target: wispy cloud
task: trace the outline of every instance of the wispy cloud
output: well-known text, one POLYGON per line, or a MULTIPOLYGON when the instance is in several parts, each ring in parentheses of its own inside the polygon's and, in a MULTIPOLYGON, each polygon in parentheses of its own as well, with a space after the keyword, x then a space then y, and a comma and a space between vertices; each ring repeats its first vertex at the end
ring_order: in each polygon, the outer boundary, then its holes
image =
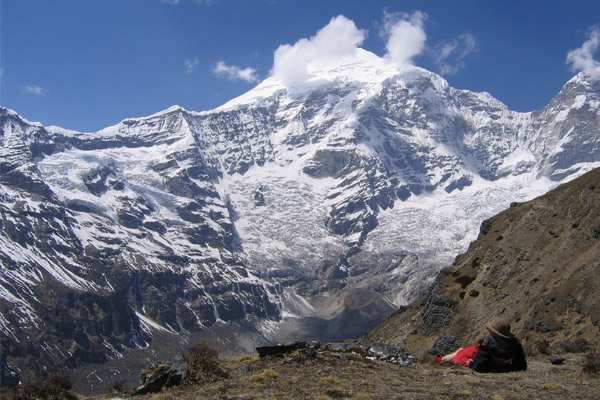
POLYGON ((213 69, 213 73, 218 76, 226 78, 233 81, 240 80, 251 83, 259 81, 259 79, 254 68, 248 67, 243 69, 239 67, 227 65, 224 61, 218 61, 213 69))
POLYGON ((424 28, 424 23, 428 16, 424 12, 416 11, 411 14, 403 13, 389 13, 385 10, 383 25, 379 35, 386 41, 387 54, 384 56, 401 65, 413 64, 413 58, 420 54, 424 51, 427 37, 424 28))
POLYGON ((199 65, 199 59, 197 58, 193 58, 195 59, 185 59, 184 62, 185 69, 187 74, 191 74, 195 68, 199 65))
MULTIPOLYGON (((212 5, 219 3, 220 0, 190 0, 196 3, 209 6, 212 5)), ((161 0, 161 3, 172 5, 177 5, 187 0, 161 0)))
POLYGON ((23 93, 30 95, 43 96, 47 94, 48 94, 48 90, 39 86, 38 86, 27 85, 23 87, 23 93))
POLYGON ((455 74, 466 65, 464 59, 470 54, 477 51, 477 43, 475 38, 472 34, 463 34, 451 40, 441 42, 433 49, 436 64, 441 75, 451 75, 455 74))
POLYGON ((274 64, 271 72, 273 76, 282 80, 288 87, 306 81, 309 77, 308 64, 312 62, 319 62, 325 65, 336 65, 349 56, 354 55, 359 45, 363 42, 367 35, 366 31, 357 29, 355 23, 342 15, 334 18, 314 36, 309 39, 304 38, 299 40, 293 45, 286 44, 278 47, 274 54, 274 64))
POLYGON ((597 50, 600 44, 600 27, 596 26, 589 30, 589 39, 584 42, 582 46, 576 49, 569 51, 567 55, 566 63, 571 65, 572 71, 577 72, 582 71, 591 76, 600 78, 600 62, 594 59, 594 54, 597 50))

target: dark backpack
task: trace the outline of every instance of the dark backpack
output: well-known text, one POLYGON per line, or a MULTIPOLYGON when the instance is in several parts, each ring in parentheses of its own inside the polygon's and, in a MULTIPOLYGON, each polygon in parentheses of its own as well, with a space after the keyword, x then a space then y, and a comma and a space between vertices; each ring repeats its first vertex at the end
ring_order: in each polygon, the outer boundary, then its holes
POLYGON ((505 338, 488 336, 479 343, 479 348, 472 366, 473 369, 481 372, 506 372, 526 369, 526 365, 524 353, 521 345, 518 339, 514 338, 505 338))

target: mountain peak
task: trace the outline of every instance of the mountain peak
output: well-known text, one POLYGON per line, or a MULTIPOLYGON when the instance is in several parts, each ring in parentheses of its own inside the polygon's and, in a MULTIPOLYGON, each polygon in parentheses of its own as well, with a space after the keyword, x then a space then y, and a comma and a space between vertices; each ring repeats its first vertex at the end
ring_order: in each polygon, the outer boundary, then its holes
POLYGON ((0 106, 0 117, 6 116, 16 118, 23 122, 23 123, 34 126, 41 126, 43 125, 39 122, 30 121, 25 118, 21 115, 19 114, 15 111, 6 107, 0 106))
POLYGON ((148 116, 141 117, 137 118, 128 118, 124 121, 138 121, 156 118, 162 117, 169 114, 178 113, 187 113, 188 111, 184 108, 181 106, 177 105, 173 105, 166 109, 157 112, 148 116))
POLYGON ((581 71, 570 80, 567 84, 571 83, 582 84, 588 86, 588 85, 597 84, 600 80, 600 67, 596 67, 586 71, 581 71))
POLYGON ((307 94, 326 87, 351 84, 359 86, 371 93, 379 91, 386 80, 396 78, 406 83, 420 79, 424 77, 431 80, 436 87, 443 89, 448 88, 448 83, 440 76, 422 68, 411 65, 400 65, 385 57, 380 57, 373 53, 358 47, 353 54, 333 60, 314 59, 306 63, 306 68, 295 75, 290 73, 284 73, 273 74, 249 91, 217 108, 215 111, 224 111, 239 107, 262 104, 265 100, 274 98, 281 94, 286 93, 292 98, 303 97, 307 94))

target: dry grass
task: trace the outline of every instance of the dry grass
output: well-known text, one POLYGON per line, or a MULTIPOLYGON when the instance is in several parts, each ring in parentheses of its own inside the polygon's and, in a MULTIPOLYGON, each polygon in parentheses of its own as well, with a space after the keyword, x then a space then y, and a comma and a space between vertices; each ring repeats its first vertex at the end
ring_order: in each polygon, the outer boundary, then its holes
POLYGON ((321 378, 319 381, 325 385, 340 385, 341 383, 341 381, 337 378, 333 376, 328 376, 321 378))
POLYGON ((575 339, 568 340, 563 342, 559 345, 563 352, 570 353, 583 353, 591 349, 589 342, 583 338, 573 338, 575 339))
POLYGON ((276 379, 279 375, 280 374, 272 369, 266 369, 258 373, 250 375, 248 379, 253 382, 263 382, 269 380, 276 379))
POLYGON ((582 357, 581 363, 583 371, 590 374, 600 374, 600 352, 595 350, 587 353, 582 357))
POLYGON ((136 397, 140 400, 164 400, 170 398, 182 400, 221 399, 243 399, 247 400, 270 399, 293 399, 312 400, 346 399, 379 400, 410 399, 470 399, 513 400, 527 398, 541 398, 548 400, 569 398, 574 399, 594 399, 600 391, 600 380, 597 375, 582 373, 581 355, 565 354, 566 362, 559 366, 552 365, 547 358, 528 359, 530 367, 527 371, 503 374, 481 374, 459 367, 423 364, 416 364, 408 368, 382 362, 369 362, 354 360, 342 360, 320 352, 314 359, 292 355, 288 357, 256 359, 252 357, 221 362, 229 375, 216 381, 198 385, 172 389, 164 393, 136 397))

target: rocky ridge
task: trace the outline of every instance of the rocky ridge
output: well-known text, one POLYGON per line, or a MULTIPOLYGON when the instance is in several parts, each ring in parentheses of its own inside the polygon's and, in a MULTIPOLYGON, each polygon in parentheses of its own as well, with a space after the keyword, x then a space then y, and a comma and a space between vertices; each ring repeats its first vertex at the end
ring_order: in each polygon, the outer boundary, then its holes
POLYGON ((599 344, 600 322, 598 315, 600 284, 600 169, 596 169, 551 191, 545 195, 525 203, 515 203, 508 209, 482 223, 478 239, 472 243, 467 251, 457 257, 452 267, 442 270, 429 290, 410 305, 401 308, 365 336, 369 339, 406 346, 414 354, 433 347, 443 354, 460 347, 470 345, 485 332, 485 322, 496 316, 504 316, 512 322, 513 331, 531 353, 550 350, 557 353, 576 344, 581 348, 597 348, 599 344))

